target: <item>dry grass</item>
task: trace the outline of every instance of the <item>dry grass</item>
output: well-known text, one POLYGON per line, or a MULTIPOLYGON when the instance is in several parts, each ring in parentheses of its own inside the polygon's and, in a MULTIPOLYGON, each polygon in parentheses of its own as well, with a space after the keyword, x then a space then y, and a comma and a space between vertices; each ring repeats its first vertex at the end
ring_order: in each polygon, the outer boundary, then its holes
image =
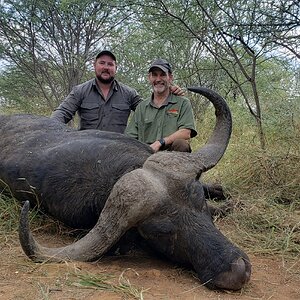
MULTIPOLYGON (((219 182, 230 192, 235 208, 233 212, 224 218, 217 221, 217 224, 227 236, 244 249, 247 253, 263 255, 275 255, 294 262, 289 271, 300 276, 299 264, 300 248, 300 154, 299 147, 300 143, 299 131, 287 129, 288 135, 281 129, 280 134, 273 130, 267 133, 267 149, 263 150, 259 148, 256 137, 255 128, 246 122, 237 121, 239 125, 235 126, 231 141, 225 156, 216 167, 205 174, 204 181, 219 182)), ((0 242, 4 243, 16 237, 20 207, 19 203, 9 195, 0 192, 0 242)), ((72 281, 80 287, 100 288, 104 287, 119 293, 131 293, 131 297, 142 299, 143 291, 134 287, 123 281, 113 285, 109 279, 87 274, 76 274, 72 281)), ((204 128, 212 128, 213 119, 205 121, 200 127, 205 134, 199 133, 198 139, 193 142, 193 149, 204 143, 210 132, 204 128)), ((30 216, 34 221, 33 227, 37 228, 44 224, 43 219, 36 218, 35 213, 30 216)), ((63 231, 56 227, 56 232, 63 231)))
MULTIPOLYGON (((255 253, 286 253, 298 255, 300 248, 300 167, 299 134, 295 130, 293 139, 291 139, 291 132, 285 136, 276 136, 278 143, 269 144, 267 150, 262 150, 252 141, 251 136, 254 132, 249 123, 242 126, 238 126, 233 133, 231 141, 225 156, 217 166, 205 174, 204 181, 216 181, 222 184, 230 193, 236 208, 233 213, 226 218, 227 222, 235 227, 233 234, 237 236, 233 240, 238 240, 240 244, 255 253)), ((17 231, 20 204, 10 196, 6 187, 6 195, 0 193, 0 239, 5 235, 5 240, 9 234, 17 231)), ((203 144, 206 137, 199 134, 199 139, 195 141, 194 148, 199 144, 203 144)), ((36 220, 36 226, 41 226, 42 220, 38 219, 35 214, 31 214, 31 218, 36 220)), ((202 127, 212 128, 209 119, 202 127)), ((268 138, 273 142, 276 139, 272 136, 268 138)), ((55 231, 67 231, 56 228, 55 231)), ((208 129, 206 135, 209 135, 208 129)))
POLYGON ((132 271, 138 276, 137 272, 131 269, 125 269, 118 278, 118 282, 115 282, 115 276, 110 274, 105 273, 94 275, 96 274, 85 274, 81 272, 74 273, 75 279, 72 284, 78 287, 83 288, 96 289, 108 291, 116 293, 121 294, 125 297, 128 297, 134 299, 138 299, 142 300, 144 298, 143 296, 144 290, 131 284, 128 278, 126 278, 126 272, 132 271))
MULTIPOLYGON (((74 272, 68 273, 67 279, 64 285, 75 286, 82 289, 96 289, 113 293, 118 294, 125 299, 138 299, 142 300, 144 291, 143 289, 132 284, 126 276, 126 273, 131 271, 137 273, 133 270, 124 270, 118 278, 112 275, 106 273, 92 274, 76 269, 74 272)), ((4 195, 3 192, 0 196, 0 243, 1 247, 6 245, 9 247, 18 244, 18 226, 21 204, 9 194, 4 195)), ((49 233, 66 236, 73 235, 73 231, 66 227, 51 219, 39 214, 35 211, 31 211, 30 218, 31 227, 36 231, 49 233)), ((53 291, 53 287, 43 283, 37 282, 37 284, 41 299, 50 299, 50 296, 53 291)), ((29 264, 27 268, 32 270, 28 272, 35 272, 37 267, 33 264, 29 264)), ((58 291, 62 290, 58 287, 58 291)))
MULTIPOLYGON (((249 252, 264 254, 278 254, 286 256, 298 257, 300 252, 300 142, 299 122, 294 121, 292 125, 285 128, 266 130, 267 147, 263 151, 259 146, 255 126, 245 117, 240 115, 240 120, 236 120, 237 124, 234 128, 229 146, 224 156, 218 165, 204 175, 204 181, 220 182, 232 196, 235 209, 231 215, 222 220, 222 225, 230 227, 229 235, 245 249, 249 252)), ((194 149, 205 142, 210 133, 206 133, 193 143, 194 149)), ((201 128, 212 128, 213 118, 205 120, 201 128)))

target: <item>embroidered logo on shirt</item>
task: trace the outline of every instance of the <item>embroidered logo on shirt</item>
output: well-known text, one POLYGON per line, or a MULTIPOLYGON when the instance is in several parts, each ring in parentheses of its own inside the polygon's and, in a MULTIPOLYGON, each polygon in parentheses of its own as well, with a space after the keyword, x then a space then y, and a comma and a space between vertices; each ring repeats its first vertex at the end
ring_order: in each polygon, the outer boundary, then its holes
POLYGON ((166 111, 168 112, 166 113, 175 114, 173 115, 178 115, 178 109, 170 109, 166 111))

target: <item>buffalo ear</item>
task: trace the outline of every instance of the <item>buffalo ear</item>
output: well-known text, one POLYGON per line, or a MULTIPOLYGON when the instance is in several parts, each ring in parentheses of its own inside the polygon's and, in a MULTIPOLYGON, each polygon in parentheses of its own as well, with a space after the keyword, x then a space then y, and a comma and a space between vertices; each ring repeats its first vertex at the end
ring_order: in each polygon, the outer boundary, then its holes
POLYGON ((197 180, 193 180, 186 185, 186 191, 188 200, 190 201, 194 208, 198 210, 199 211, 203 211, 208 210, 207 207, 204 190, 202 184, 197 180))
POLYGON ((138 226, 139 232, 140 230, 143 236, 143 237, 152 236, 157 236, 172 235, 174 234, 176 230, 174 225, 169 218, 168 216, 164 217, 160 216, 159 218, 150 218, 146 221, 145 221, 138 226))
POLYGON ((173 223, 168 217, 164 217, 160 216, 159 218, 151 218, 143 223, 139 224, 138 229, 141 235, 152 248, 156 250, 165 255, 173 255, 174 251, 174 244, 177 237, 176 233, 176 229, 173 223), (159 247, 156 246, 159 245, 159 247))

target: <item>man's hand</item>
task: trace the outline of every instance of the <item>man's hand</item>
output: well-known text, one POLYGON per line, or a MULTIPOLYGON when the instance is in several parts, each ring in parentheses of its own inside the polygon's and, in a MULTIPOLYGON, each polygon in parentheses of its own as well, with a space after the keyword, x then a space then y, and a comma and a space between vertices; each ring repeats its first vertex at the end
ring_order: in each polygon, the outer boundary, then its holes
POLYGON ((171 87, 170 85, 170 92, 175 95, 179 96, 183 96, 185 95, 185 91, 183 89, 176 85, 172 85, 171 87))
POLYGON ((153 152, 158 152, 160 149, 162 145, 161 144, 159 141, 155 141, 155 142, 150 145, 150 147, 155 151, 153 152))

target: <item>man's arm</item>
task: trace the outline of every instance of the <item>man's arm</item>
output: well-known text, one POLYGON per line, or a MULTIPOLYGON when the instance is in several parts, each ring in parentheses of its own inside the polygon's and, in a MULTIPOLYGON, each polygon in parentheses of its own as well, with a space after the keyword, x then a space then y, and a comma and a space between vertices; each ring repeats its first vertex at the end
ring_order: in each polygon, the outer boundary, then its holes
POLYGON ((159 151, 162 146, 164 146, 171 145, 175 140, 179 139, 183 139, 188 140, 191 136, 191 131, 190 129, 182 128, 184 129, 180 129, 168 136, 159 141, 156 141, 150 145, 152 149, 156 152, 159 151))
POLYGON ((74 87, 73 89, 63 102, 59 105, 59 107, 55 109, 51 115, 51 118, 54 118, 61 122, 66 124, 67 123, 73 118, 80 105, 80 98, 78 94, 77 95, 76 90, 74 87))
POLYGON ((130 120, 127 125, 126 130, 125 128, 125 133, 126 135, 136 139, 138 139, 138 130, 137 117, 139 108, 133 113, 132 114, 130 120))
POLYGON ((179 139, 183 139, 187 140, 197 135, 197 133, 195 129, 195 124, 193 112, 192 107, 190 102, 187 98, 183 103, 177 123, 179 129, 173 133, 166 137, 164 137, 160 141, 156 141, 152 144, 150 145, 155 152, 159 151, 162 147, 170 145, 176 140, 179 139))
POLYGON ((138 106, 139 103, 143 101, 142 97, 138 94, 136 90, 133 89, 132 93, 131 91, 130 103, 130 107, 132 111, 135 111, 137 106, 138 106))

